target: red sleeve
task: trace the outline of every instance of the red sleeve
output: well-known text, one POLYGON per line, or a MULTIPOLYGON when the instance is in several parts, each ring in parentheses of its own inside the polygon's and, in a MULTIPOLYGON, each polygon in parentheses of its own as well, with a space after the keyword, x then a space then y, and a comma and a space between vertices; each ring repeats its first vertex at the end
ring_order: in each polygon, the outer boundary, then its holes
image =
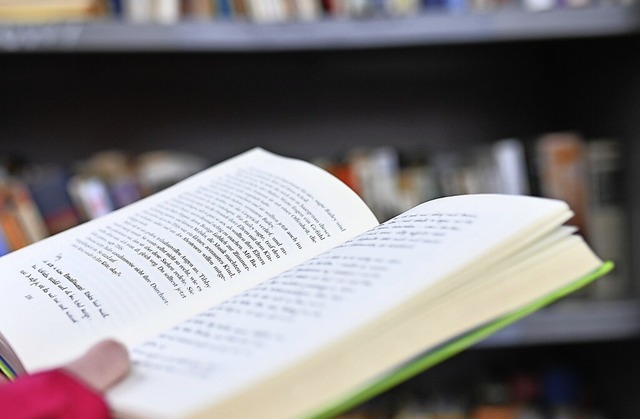
POLYGON ((20 377, 16 381, 0 385, 0 418, 23 419, 79 419, 83 418, 100 419, 106 419, 110 417, 109 411, 105 401, 100 394, 94 391, 61 369, 53 370, 20 377))

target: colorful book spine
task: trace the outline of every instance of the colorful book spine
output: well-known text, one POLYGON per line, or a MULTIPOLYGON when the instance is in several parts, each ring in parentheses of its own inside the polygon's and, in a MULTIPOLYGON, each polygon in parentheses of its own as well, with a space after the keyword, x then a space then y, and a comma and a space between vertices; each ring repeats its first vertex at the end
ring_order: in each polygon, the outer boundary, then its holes
POLYGON ((0 225, 6 245, 10 251, 16 250, 28 245, 30 241, 25 232, 21 224, 8 182, 3 179, 0 184, 0 225))
POLYGON ((544 196, 563 200, 569 204, 575 214, 570 223, 578 227, 582 235, 588 238, 589 234, 587 222, 588 202, 587 168, 586 157, 586 147, 584 139, 578 134, 570 132, 560 132, 543 135, 539 138, 536 145, 536 159, 540 185, 540 193, 544 196))
POLYGON ((54 234, 63 231, 80 223, 81 221, 79 214, 68 194, 67 188, 69 177, 65 170, 54 167, 42 167, 33 170, 25 176, 25 181, 36 205, 39 209, 50 234, 54 234))
POLYGON ((30 243, 41 240, 49 235, 48 231, 41 214, 30 194, 28 189, 24 183, 15 178, 9 182, 9 186, 18 217, 21 225, 30 243))

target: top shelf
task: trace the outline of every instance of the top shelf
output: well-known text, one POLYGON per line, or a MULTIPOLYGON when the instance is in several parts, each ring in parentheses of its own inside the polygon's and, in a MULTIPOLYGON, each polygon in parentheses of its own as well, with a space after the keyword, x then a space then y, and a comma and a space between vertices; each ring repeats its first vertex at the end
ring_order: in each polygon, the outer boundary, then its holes
POLYGON ((323 20, 311 22, 292 22, 273 24, 262 24, 234 21, 182 22, 170 25, 152 24, 130 24, 114 21, 76 22, 39 25, 0 25, 0 52, 110 52, 157 51, 178 52, 199 51, 222 52, 247 52, 392 47, 408 46, 552 39, 623 35, 640 32, 640 7, 594 6, 580 9, 563 9, 536 13, 512 10, 505 10, 489 13, 443 14, 432 13, 400 18, 377 18, 357 20, 323 20))

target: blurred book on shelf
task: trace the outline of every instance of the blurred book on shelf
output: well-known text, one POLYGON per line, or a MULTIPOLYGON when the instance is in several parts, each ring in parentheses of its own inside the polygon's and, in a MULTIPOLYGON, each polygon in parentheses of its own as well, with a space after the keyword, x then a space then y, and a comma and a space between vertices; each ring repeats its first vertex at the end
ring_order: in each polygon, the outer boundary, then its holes
POLYGON ((565 200, 571 207, 575 214, 570 223, 579 227, 581 234, 588 237, 589 233, 587 223, 587 188, 586 143, 578 134, 569 132, 543 134, 536 142, 535 161, 540 192, 543 196, 565 200))
POLYGON ((173 151, 161 150, 147 152, 138 156, 136 160, 136 167, 135 171, 142 193, 146 195, 156 192, 206 168, 210 163, 205 158, 192 154, 173 151))
POLYGON ((109 11, 108 4, 105 0, 0 0, 0 23, 5 22, 22 24, 37 23, 46 23, 68 21, 79 21, 106 17, 109 11))
POLYGON ((55 234, 81 223, 81 218, 77 208, 74 205, 68 193, 68 184, 72 175, 70 171, 66 169, 52 164, 38 166, 33 166, 27 169, 20 178, 25 183, 31 194, 32 198, 40 213, 50 235, 55 234))
POLYGON ((595 285, 593 289, 599 298, 615 298, 623 295, 629 288, 628 279, 631 275, 629 266, 630 250, 628 245, 630 240, 625 198, 626 194, 625 170, 622 147, 619 142, 611 139, 596 139, 588 142, 586 151, 588 182, 588 200, 587 223, 589 230, 589 240, 594 249, 605 258, 616 261, 616 268, 605 283, 595 285))
POLYGON ((35 202, 26 184, 19 179, 13 178, 8 182, 8 186, 11 191, 11 198, 21 226, 25 233, 28 242, 31 243, 38 241, 48 236, 49 232, 40 211, 35 202))
POLYGON ((9 180, 5 180, 0 182, 0 228, 2 231, 4 246, 10 250, 18 249, 29 244, 29 239, 27 235, 26 230, 22 228, 18 212, 18 208, 15 202, 9 180))

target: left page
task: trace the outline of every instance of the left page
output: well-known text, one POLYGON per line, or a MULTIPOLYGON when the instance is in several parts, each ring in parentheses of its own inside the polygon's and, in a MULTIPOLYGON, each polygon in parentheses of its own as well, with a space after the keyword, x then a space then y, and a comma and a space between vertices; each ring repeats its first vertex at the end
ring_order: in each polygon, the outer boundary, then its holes
POLYGON ((96 341, 105 337, 114 337, 131 346, 162 330, 352 237, 378 224, 375 218, 360 198, 342 183, 322 170, 307 163, 274 155, 261 149, 254 149, 211 168, 168 189, 113 213, 0 258, 1 285, 0 302, 0 331, 28 371, 54 365, 75 357, 96 341))

